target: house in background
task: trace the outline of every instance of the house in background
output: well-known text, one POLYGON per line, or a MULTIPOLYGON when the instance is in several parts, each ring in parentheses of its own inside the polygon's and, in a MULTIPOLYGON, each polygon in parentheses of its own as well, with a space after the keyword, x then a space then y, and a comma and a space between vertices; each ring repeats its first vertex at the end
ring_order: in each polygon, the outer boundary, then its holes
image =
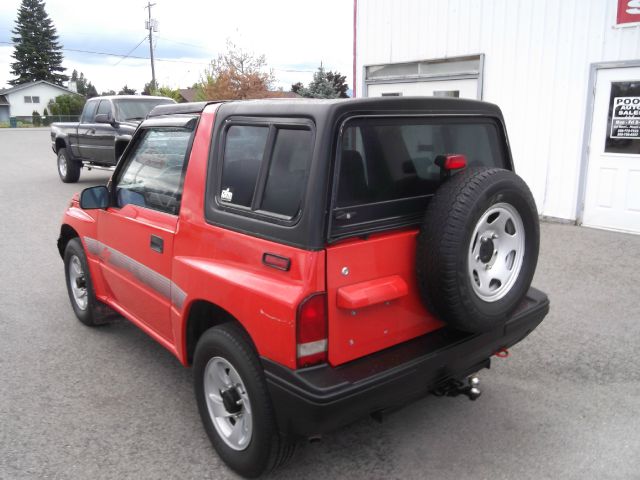
POLYGON ((0 89, 0 122, 8 122, 10 117, 30 117, 36 111, 42 115, 50 100, 54 99, 58 96, 66 94, 78 94, 64 87, 42 80, 38 81, 21 84, 7 89, 0 89))

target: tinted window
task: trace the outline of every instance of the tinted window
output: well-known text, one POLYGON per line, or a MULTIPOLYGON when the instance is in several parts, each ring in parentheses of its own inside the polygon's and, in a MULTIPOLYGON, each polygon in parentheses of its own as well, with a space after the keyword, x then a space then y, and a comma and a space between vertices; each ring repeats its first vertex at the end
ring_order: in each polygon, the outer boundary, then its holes
POLYGON ((184 165, 193 129, 181 128, 158 128, 146 130, 138 141, 134 149, 125 161, 126 163, 120 174, 117 185, 117 202, 119 207, 129 204, 133 204, 173 214, 178 214, 181 199, 184 165))
POLYGON ((290 218, 295 216, 299 211, 305 184, 305 179, 307 167, 310 161, 312 150, 312 132, 308 130, 278 129, 261 206, 262 210, 283 215, 290 218))
POLYGON ((437 156, 452 153, 466 154, 468 166, 505 166, 503 155, 496 125, 489 121, 405 119, 363 119, 349 123, 342 138, 340 172, 338 190, 338 207, 350 206, 423 196, 433 193, 440 183, 440 169, 434 162, 437 156))
POLYGON ((116 109, 116 117, 118 121, 142 120, 146 118, 149 113, 155 106, 163 104, 171 104, 176 102, 170 99, 125 99, 119 100, 115 99, 114 102, 116 109))
POLYGON ((268 136, 269 128, 265 126, 248 126, 234 125, 227 130, 225 140, 222 177, 220 196, 221 201, 243 206, 250 207, 252 202, 254 192, 262 161, 268 136))
POLYGON ((97 110, 97 114, 107 114, 111 113, 111 105, 109 101, 107 100, 101 100, 99 106, 97 110))
POLYGON ((95 116, 98 103, 97 101, 91 101, 86 103, 82 114, 81 123, 89 123, 93 122, 95 116))

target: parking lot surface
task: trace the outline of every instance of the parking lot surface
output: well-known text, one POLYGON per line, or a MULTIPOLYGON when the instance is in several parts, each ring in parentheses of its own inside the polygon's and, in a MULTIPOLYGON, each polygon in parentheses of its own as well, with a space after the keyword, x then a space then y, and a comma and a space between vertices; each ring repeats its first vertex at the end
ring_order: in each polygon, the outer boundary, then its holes
MULTIPOLYGON (((382 424, 368 418, 324 437, 322 442, 302 445, 290 465, 268 477, 275 479, 577 479, 640 479, 640 237, 557 224, 542 224, 541 256, 534 283, 551 297, 551 313, 535 332, 512 350, 509 359, 494 359, 491 370, 480 372, 482 396, 478 401, 428 397, 389 416, 382 424)), ((109 172, 83 171, 79 184, 60 183, 46 129, 0 129, 0 479, 65 478, 213 479, 238 478, 219 461, 202 428, 194 400, 191 373, 158 344, 125 320, 102 328, 88 329, 75 319, 65 290, 63 266, 56 247, 60 218, 74 191, 108 181, 109 172)))

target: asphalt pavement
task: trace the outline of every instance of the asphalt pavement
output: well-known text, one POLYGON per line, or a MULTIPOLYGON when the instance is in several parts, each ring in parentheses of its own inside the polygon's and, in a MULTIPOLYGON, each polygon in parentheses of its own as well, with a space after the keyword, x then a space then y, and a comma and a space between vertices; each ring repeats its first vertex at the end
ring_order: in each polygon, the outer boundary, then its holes
MULTIPOLYGON (((388 417, 382 424, 367 418, 324 437, 322 442, 302 445, 290 465, 268 477, 272 479, 640 479, 640 237, 559 224, 542 224, 541 254, 534 285, 550 294, 552 311, 538 329, 512 350, 509 359, 494 359, 492 368, 480 374, 482 397, 474 403, 464 398, 425 398, 388 417)), ((108 181, 109 172, 83 171, 78 184, 61 184, 46 129, 0 129, 0 465, 0 479, 104 479, 214 479, 237 478, 216 456, 202 428, 195 403, 191 373, 161 346, 124 320, 102 328, 87 328, 75 319, 65 290, 63 265, 56 248, 60 218, 74 191, 108 181)))

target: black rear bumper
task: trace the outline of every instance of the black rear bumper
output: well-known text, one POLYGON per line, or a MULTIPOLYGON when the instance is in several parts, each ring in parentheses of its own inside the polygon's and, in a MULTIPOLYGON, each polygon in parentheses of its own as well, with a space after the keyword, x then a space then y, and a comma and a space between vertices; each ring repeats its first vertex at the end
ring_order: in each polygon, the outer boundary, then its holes
POLYGON ((460 379, 490 365, 490 357, 499 350, 516 344, 539 325, 549 310, 549 300, 545 294, 531 287, 519 308, 504 326, 491 332, 476 334, 469 334, 445 328, 390 348, 334 368, 327 365, 298 370, 292 370, 262 358, 267 381, 281 432, 292 435, 309 436, 326 432, 347 424, 368 414, 398 407, 424 396, 448 379, 460 379))

